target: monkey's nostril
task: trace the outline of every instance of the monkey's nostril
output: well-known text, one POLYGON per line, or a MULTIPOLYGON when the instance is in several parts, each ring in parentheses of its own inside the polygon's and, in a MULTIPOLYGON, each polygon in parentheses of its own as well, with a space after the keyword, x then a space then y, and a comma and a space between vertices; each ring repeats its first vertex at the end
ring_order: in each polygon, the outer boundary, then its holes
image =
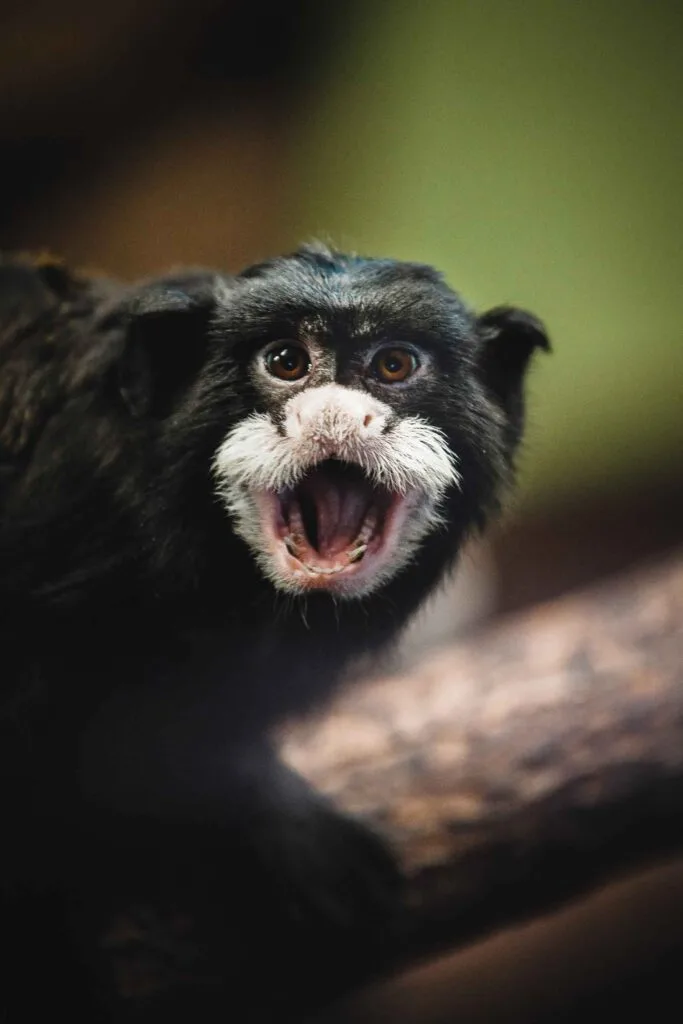
POLYGON ((366 428, 370 426, 370 425, 373 421, 374 418, 372 414, 367 414, 364 418, 363 422, 363 426, 366 428))

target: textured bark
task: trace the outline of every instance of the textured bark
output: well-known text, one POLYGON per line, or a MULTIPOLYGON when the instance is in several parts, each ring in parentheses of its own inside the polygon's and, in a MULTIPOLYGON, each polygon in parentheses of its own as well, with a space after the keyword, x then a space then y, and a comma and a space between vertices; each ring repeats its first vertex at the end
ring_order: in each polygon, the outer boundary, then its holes
POLYGON ((538 914, 632 867, 683 847, 683 554, 658 565, 515 617, 433 657, 404 677, 378 679, 349 688, 322 716, 290 727, 281 742, 285 759, 343 810, 359 816, 387 838, 407 878, 406 917, 387 960, 396 967, 441 946, 454 947, 502 924, 538 914))

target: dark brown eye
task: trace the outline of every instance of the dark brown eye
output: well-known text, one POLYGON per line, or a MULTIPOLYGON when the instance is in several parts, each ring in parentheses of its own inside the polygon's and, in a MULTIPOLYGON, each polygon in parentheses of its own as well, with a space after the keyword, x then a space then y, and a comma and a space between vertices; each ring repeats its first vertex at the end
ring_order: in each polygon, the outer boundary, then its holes
POLYGON ((372 369, 376 377, 384 383, 400 383, 410 377, 418 367, 418 361, 414 354, 406 349, 397 347, 383 349, 375 355, 372 364, 372 369))
POLYGON ((310 371, 310 360, 308 352, 301 346, 290 344, 283 344, 272 349, 265 355, 265 364, 268 371, 274 376, 284 381, 296 381, 304 377, 310 371))

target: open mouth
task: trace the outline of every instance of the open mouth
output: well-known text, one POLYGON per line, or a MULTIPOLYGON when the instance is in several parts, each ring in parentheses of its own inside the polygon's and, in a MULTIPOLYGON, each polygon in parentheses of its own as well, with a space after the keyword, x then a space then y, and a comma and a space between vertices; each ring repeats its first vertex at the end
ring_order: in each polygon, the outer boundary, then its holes
POLYGON ((404 497, 372 483, 359 466, 331 459, 314 466, 296 487, 265 495, 264 526, 276 546, 279 563, 304 586, 333 589, 337 581, 369 571, 385 549, 396 530, 400 510, 405 503, 404 497))

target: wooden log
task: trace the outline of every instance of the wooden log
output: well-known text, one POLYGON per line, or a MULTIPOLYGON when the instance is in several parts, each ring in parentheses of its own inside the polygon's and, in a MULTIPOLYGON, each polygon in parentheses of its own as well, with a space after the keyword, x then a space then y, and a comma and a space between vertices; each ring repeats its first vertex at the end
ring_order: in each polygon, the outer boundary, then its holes
POLYGON ((341 809, 359 817, 387 839, 406 877, 405 911, 393 945, 381 964, 368 965, 367 976, 399 968, 437 950, 465 944, 497 927, 543 913, 636 866, 683 849, 683 553, 659 564, 512 618, 430 658, 403 677, 374 679, 348 688, 322 715, 287 727, 280 740, 283 757, 341 809))

